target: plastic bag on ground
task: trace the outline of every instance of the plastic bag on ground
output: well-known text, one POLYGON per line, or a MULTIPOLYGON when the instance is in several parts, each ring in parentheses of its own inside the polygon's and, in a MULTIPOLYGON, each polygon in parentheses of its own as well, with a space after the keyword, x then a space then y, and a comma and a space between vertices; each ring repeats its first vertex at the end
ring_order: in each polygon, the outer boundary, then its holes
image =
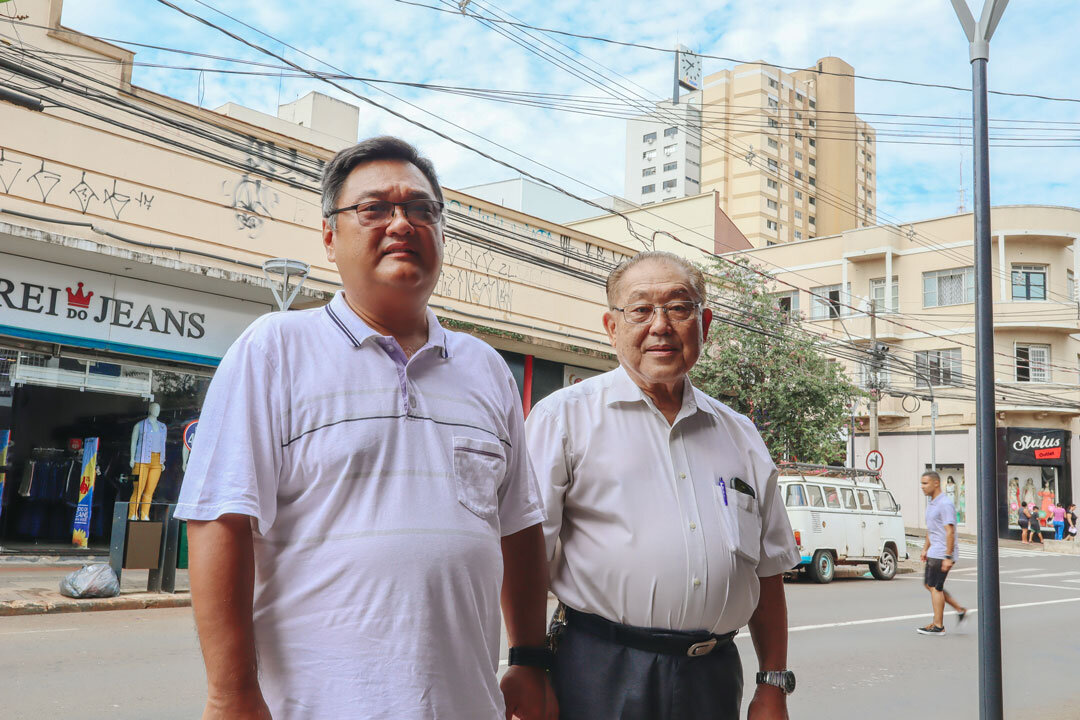
POLYGON ((60 582, 60 593, 65 596, 73 598, 102 598, 118 596, 120 592, 119 580, 109 564, 99 564, 84 565, 81 569, 71 573, 60 582))

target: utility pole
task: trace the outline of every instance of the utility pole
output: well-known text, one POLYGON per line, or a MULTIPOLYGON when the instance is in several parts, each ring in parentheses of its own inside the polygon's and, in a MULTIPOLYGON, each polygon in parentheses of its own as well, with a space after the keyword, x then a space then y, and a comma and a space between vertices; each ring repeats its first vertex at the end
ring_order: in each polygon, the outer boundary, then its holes
POLYGON ((998 504, 997 499, 993 335, 993 299, 991 279, 991 227, 989 173, 987 66, 989 54, 989 43, 1009 0, 985 0, 980 19, 976 22, 965 0, 950 0, 968 40, 973 82, 973 172, 976 338, 976 457, 978 500, 978 556, 979 720, 1003 720, 1000 597, 998 554, 998 504))
POLYGON ((871 299, 870 318, 871 363, 869 411, 869 442, 871 451, 878 451, 879 445, 878 402, 880 388, 879 378, 882 367, 883 354, 877 343, 876 324, 876 310, 871 299))

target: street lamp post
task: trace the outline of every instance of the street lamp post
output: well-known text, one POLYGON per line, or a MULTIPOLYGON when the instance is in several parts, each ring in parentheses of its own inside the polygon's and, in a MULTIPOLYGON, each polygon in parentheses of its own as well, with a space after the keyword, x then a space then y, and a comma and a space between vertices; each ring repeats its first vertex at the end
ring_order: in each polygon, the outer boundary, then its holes
POLYGON ((976 330, 976 455, 978 498, 978 548, 979 698, 980 720, 1003 720, 1000 605, 997 531, 998 527, 997 506, 993 339, 993 300, 991 280, 990 207, 987 90, 987 67, 990 41, 1009 0, 986 0, 977 23, 965 0, 950 0, 968 40, 973 82, 974 231, 976 330))

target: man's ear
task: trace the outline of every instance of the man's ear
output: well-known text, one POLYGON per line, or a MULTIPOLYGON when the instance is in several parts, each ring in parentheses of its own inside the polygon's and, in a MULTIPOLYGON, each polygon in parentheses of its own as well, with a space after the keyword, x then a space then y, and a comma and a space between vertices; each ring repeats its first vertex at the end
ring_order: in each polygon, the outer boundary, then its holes
POLYGON ((615 315, 617 311, 609 310, 603 314, 602 319, 604 327, 608 335, 611 346, 616 348, 616 323, 617 319, 615 315))
POLYGON ((335 262, 335 247, 336 233, 335 229, 331 227, 327 219, 324 218, 322 222, 322 240, 328 261, 335 262))
POLYGON ((702 312, 702 340, 705 341, 708 339, 709 331, 713 317, 712 309, 705 307, 702 312))

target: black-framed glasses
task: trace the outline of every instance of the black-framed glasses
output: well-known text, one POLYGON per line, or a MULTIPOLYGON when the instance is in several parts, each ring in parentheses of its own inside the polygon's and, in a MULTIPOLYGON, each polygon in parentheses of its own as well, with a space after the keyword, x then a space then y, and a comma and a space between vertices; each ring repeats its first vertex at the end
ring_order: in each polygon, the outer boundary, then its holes
POLYGON ((414 226, 430 226, 438 224, 443 219, 444 203, 431 199, 421 198, 398 203, 380 200, 360 203, 331 210, 326 217, 349 211, 355 211, 359 225, 366 227, 377 227, 391 222, 396 208, 400 207, 407 221, 414 226))
POLYGON ((673 301, 660 305, 656 305, 649 303, 637 303, 621 308, 612 306, 613 310, 620 311, 627 322, 633 324, 644 324, 652 321, 657 310, 663 312, 670 322, 678 323, 685 322, 696 316, 697 312, 701 307, 701 303, 688 301, 673 301))

